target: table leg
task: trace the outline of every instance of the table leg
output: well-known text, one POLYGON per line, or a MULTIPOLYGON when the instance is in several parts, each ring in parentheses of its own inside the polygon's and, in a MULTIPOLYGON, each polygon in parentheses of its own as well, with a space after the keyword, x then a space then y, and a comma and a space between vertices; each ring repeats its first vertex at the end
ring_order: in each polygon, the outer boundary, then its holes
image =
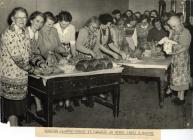
POLYGON ((26 123, 30 123, 31 121, 31 117, 29 113, 30 110, 31 112, 31 107, 32 101, 31 92, 29 89, 27 96, 27 106, 26 119, 26 123))
POLYGON ((116 113, 117 111, 116 115, 117 113, 116 117, 120 116, 119 115, 119 110, 120 96, 120 86, 118 84, 116 94, 117 94, 116 103, 116 113))
POLYGON ((116 95, 115 86, 111 92, 112 97, 113 111, 113 115, 115 119, 116 116, 116 95))
POLYGON ((120 93, 120 89, 119 85, 118 85, 114 87, 112 92, 112 96, 113 108, 113 115, 114 117, 118 117, 119 113, 119 105, 120 93))
POLYGON ((192 119, 193 117, 193 91, 191 89, 192 100, 191 104, 192 102, 192 107, 191 112, 192 110, 191 115, 192 119))
POLYGON ((47 127, 52 127, 53 123, 53 118, 52 114, 53 110, 53 102, 51 98, 50 99, 49 95, 48 93, 47 99, 45 105, 46 105, 45 108, 46 113, 45 111, 45 113, 46 117, 45 115, 47 123, 47 127))
POLYGON ((160 90, 159 93, 159 104, 161 108, 164 106, 164 98, 165 94, 166 84, 164 79, 160 78, 159 85, 160 90))

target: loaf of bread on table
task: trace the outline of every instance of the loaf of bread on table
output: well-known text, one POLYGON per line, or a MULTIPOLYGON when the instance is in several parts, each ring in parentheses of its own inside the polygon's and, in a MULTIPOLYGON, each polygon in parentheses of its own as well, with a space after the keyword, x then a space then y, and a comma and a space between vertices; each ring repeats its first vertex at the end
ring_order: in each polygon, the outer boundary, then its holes
POLYGON ((106 58, 102 58, 101 60, 100 58, 101 63, 103 63, 104 67, 104 69, 109 69, 113 67, 112 61, 110 59, 106 58))
POLYGON ((76 70, 86 72, 88 68, 88 60, 79 60, 81 61, 77 62, 76 67, 75 65, 76 70))
POLYGON ((109 69, 113 67, 113 65, 110 59, 106 58, 103 58, 101 59, 84 60, 80 60, 76 65, 76 70, 85 72, 99 70, 105 69, 109 69))

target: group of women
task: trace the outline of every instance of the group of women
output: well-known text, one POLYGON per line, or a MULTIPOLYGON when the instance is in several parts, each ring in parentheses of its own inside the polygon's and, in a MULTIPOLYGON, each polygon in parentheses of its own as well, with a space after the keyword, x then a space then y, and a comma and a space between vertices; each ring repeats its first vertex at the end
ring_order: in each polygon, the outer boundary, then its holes
MULTIPOLYGON (((78 35, 76 39, 76 31, 75 26, 71 23, 72 19, 71 13, 67 11, 62 11, 56 16, 49 12, 44 13, 37 11, 33 12, 28 18, 27 10, 21 7, 18 7, 13 9, 8 18, 9 27, 2 33, 1 38, 0 56, 1 68, 0 77, 1 75, 1 86, 2 90, 1 95, 3 102, 3 108, 2 112, 6 122, 9 121, 12 126, 18 126, 18 116, 23 115, 26 111, 26 101, 28 78, 28 73, 33 73, 35 74, 40 73, 40 68, 46 71, 54 71, 50 66, 54 64, 52 63, 58 62, 63 59, 69 59, 78 58, 83 59, 102 58, 106 57, 114 59, 125 59, 129 55, 134 57, 137 56, 146 49, 148 42, 154 41, 158 41, 165 36, 169 36, 170 28, 163 28, 163 21, 164 17, 161 19, 155 10, 151 11, 145 11, 143 15, 139 12, 134 13, 130 10, 128 10, 123 14, 121 14, 120 10, 113 10, 112 15, 107 13, 99 15, 99 17, 94 16, 89 18, 78 32, 78 35)), ((37 110, 37 115, 42 116, 42 109, 41 102, 36 96, 35 99, 37 110)), ((69 112, 73 110, 69 99, 65 99, 65 104, 66 108, 69 112)), ((63 102, 61 100, 58 105, 62 106, 63 102)), ((164 25, 168 27, 165 23, 164 25)))
MULTIPOLYGON (((8 28, 1 34, 1 70, 0 74, 1 78, 1 83, 2 111, 3 121, 9 121, 12 126, 18 126, 18 117, 26 113, 26 101, 28 78, 28 73, 33 73, 35 74, 40 73, 40 68, 46 71, 53 71, 50 66, 56 61, 59 61, 64 58, 68 59, 79 56, 83 59, 100 58, 104 57, 103 53, 99 50, 101 50, 105 53, 105 57, 109 57, 111 56, 117 59, 121 57, 125 57, 125 53, 117 48, 114 44, 111 35, 111 29, 112 17, 108 14, 104 14, 100 16, 101 23, 99 27, 99 19, 96 17, 91 17, 80 30, 78 37, 76 42, 75 35, 76 31, 75 26, 71 24, 72 16, 69 11, 61 11, 56 17, 50 12, 43 13, 38 11, 33 12, 28 18, 27 10, 21 7, 17 7, 13 9, 8 18, 8 28)), ((36 97, 35 98, 37 109, 37 115, 42 115, 42 108, 40 100, 36 97)), ((70 104, 69 100, 66 100, 66 105, 68 110, 71 112, 72 108, 69 109, 70 104)))

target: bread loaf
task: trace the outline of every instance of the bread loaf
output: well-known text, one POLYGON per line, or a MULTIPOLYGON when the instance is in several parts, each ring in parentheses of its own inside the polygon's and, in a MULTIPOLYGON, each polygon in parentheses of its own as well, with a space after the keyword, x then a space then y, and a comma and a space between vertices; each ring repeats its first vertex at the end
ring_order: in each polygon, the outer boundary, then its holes
POLYGON ((76 67, 75 65, 76 70, 86 72, 88 68, 88 64, 87 60, 80 60, 76 65, 76 67))
POLYGON ((112 61, 110 59, 106 58, 103 58, 99 61, 102 61, 100 62, 104 64, 104 69, 109 69, 113 67, 112 61))
POLYGON ((84 60, 80 60, 76 65, 76 70, 85 72, 99 70, 105 69, 109 69, 113 67, 113 65, 110 59, 106 58, 103 58, 101 59, 84 60))

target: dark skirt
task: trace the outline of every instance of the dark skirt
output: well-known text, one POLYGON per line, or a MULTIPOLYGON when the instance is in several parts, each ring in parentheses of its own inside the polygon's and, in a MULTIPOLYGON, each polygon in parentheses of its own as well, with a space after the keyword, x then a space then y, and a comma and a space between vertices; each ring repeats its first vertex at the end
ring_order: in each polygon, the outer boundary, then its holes
POLYGON ((21 100, 12 100, 4 98, 2 98, 1 101, 1 122, 7 123, 5 122, 7 122, 9 117, 12 115, 14 115, 18 117, 22 117, 26 114, 27 108, 27 102, 26 98, 25 98, 21 100))

